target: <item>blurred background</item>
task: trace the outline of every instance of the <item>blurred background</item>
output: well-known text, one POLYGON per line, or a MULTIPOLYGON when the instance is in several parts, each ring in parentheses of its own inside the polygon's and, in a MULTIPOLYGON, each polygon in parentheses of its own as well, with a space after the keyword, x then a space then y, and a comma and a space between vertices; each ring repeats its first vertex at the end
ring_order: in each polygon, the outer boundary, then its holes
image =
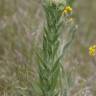
MULTIPOLYGON (((33 85, 33 84, 36 79, 37 75, 36 76, 37 71, 36 70, 37 66, 36 65, 36 61, 35 57, 36 57, 35 51, 38 51, 41 43, 40 40, 41 42, 44 20, 44 16, 42 7, 41 0, 0 0, 0 96, 37 96, 34 90, 33 85)), ((72 44, 68 54, 66 55, 66 59, 63 64, 68 64, 68 66, 73 67, 75 72, 75 85, 73 89, 72 90, 72 96, 96 96, 96 57, 92 57, 88 55, 88 50, 90 46, 96 44, 96 24, 95 20, 96 16, 96 0, 76 0, 76 2, 74 8, 74 12, 76 15, 74 19, 75 19, 77 24, 78 24, 78 29, 76 33, 74 43, 72 44)))

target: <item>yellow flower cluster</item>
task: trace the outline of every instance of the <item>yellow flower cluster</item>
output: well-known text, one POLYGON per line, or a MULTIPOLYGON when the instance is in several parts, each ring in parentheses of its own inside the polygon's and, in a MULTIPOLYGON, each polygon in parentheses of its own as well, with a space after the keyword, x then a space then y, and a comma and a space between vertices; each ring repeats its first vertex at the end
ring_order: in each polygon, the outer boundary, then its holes
POLYGON ((90 56, 95 56, 96 54, 96 45, 91 46, 89 48, 89 52, 90 56))
POLYGON ((72 12, 72 8, 70 6, 66 6, 64 9, 63 13, 66 14, 71 13, 72 12))

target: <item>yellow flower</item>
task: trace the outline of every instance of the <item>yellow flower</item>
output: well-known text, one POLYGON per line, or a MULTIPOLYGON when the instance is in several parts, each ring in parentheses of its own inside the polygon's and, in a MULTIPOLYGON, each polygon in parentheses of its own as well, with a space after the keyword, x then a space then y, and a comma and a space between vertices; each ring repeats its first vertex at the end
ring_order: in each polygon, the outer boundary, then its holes
POLYGON ((96 45, 91 46, 89 48, 89 52, 90 56, 95 56, 96 54, 96 45))
POLYGON ((70 6, 66 6, 63 11, 64 14, 67 14, 72 12, 72 8, 70 6))
POLYGON ((69 6, 68 5, 65 9, 70 12, 72 12, 72 8, 69 6))

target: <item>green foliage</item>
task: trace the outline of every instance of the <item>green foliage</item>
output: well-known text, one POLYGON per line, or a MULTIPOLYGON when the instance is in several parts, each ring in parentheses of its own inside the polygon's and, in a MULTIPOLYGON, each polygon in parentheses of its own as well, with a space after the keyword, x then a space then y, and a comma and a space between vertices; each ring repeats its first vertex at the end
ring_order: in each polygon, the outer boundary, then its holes
POLYGON ((42 95, 45 96, 56 96, 56 95, 58 92, 57 87, 59 74, 60 72, 60 67, 59 60, 60 62, 60 57, 58 57, 57 53, 59 45, 59 39, 58 41, 59 35, 59 30, 58 30, 60 27, 60 21, 59 23, 60 17, 59 10, 58 10, 56 5, 55 4, 51 4, 53 5, 44 6, 47 22, 45 23, 47 23, 45 27, 44 26, 43 41, 43 45, 42 54, 41 58, 39 55, 39 59, 40 61, 38 67, 39 65, 39 70, 40 84, 41 86, 40 87, 42 91, 42 95), (57 93, 54 91, 57 90, 57 93))
POLYGON ((63 21, 63 19, 67 20, 69 19, 65 16, 62 16, 62 13, 64 9, 64 5, 62 9, 60 9, 61 3, 60 5, 55 3, 56 2, 49 1, 51 2, 46 1, 48 2, 45 1, 43 5, 44 11, 45 12, 46 20, 44 28, 43 37, 43 45, 41 50, 41 54, 39 56, 37 52, 37 54, 39 62, 38 65, 39 82, 40 84, 39 83, 39 87, 41 90, 41 96, 59 96, 57 95, 61 94, 60 96, 64 95, 66 93, 66 96, 67 96, 67 93, 72 84, 71 79, 72 79, 71 76, 70 72, 66 72, 68 73, 64 74, 64 78, 63 79, 61 75, 60 75, 63 71, 62 72, 60 71, 64 68, 62 67, 61 69, 61 60, 64 55, 64 52, 68 47, 71 43, 74 37, 75 28, 74 25, 68 27, 69 29, 70 34, 68 38, 70 38, 67 43, 63 46, 63 48, 62 52, 61 53, 58 51, 61 51, 60 48, 61 44, 60 37, 62 33, 61 31, 62 27, 67 21, 63 21), (64 81, 68 81, 64 84, 65 89, 62 91, 64 91, 63 93, 61 92, 62 90, 60 86, 61 86, 60 83, 60 78, 64 80, 64 81), (67 82, 67 86, 66 84, 67 82), (66 92, 65 91, 66 88, 66 92))

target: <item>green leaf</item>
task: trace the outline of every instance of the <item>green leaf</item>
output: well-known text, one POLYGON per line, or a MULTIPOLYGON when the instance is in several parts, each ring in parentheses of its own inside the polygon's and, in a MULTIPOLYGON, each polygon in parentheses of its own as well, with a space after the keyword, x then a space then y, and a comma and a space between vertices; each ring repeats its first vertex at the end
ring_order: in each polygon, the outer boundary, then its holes
POLYGON ((39 57, 41 56, 37 54, 38 58, 39 62, 40 60, 39 64, 40 62, 39 66, 43 68, 41 69, 47 69, 45 70, 49 71, 49 68, 48 67, 42 58, 43 57, 39 57))

